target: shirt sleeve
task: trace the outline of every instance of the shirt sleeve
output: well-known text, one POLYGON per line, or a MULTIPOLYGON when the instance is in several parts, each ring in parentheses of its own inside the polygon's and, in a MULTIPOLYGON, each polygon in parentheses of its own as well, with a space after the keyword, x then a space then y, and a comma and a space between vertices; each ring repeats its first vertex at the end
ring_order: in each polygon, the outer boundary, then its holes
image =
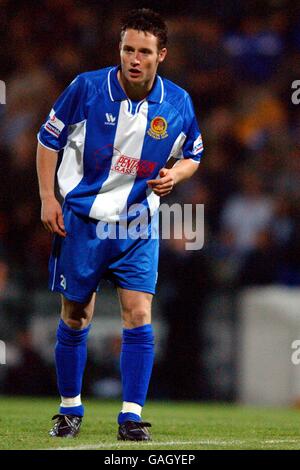
POLYGON ((192 101, 189 95, 187 95, 186 102, 184 117, 184 127, 183 131, 186 137, 183 143, 182 150, 182 154, 183 158, 191 159, 199 163, 201 159, 203 152, 203 145, 202 136, 197 122, 193 105, 192 101))
POLYGON ((50 112, 45 122, 41 127, 37 137, 40 143, 51 150, 58 151, 62 149, 66 145, 68 134, 68 126, 84 120, 84 115, 81 103, 82 103, 82 88, 80 76, 77 76, 58 98, 50 112))

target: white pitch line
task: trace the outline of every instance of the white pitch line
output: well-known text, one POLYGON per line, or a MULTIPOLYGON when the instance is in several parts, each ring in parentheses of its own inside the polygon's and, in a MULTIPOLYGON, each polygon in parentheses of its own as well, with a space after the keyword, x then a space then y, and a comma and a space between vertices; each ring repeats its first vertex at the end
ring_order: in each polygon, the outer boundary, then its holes
MULTIPOLYGON (((156 446, 177 445, 175 446, 182 445, 231 445, 243 443, 245 441, 224 441, 202 440, 200 441, 167 441, 157 442, 153 441, 146 443, 142 443, 143 446, 142 449, 152 448, 153 446, 158 447, 156 446)), ((89 445, 60 447, 54 448, 49 448, 46 450, 82 450, 105 449, 117 449, 124 445, 129 447, 133 444, 139 444, 133 441, 129 442, 127 441, 113 444, 105 443, 93 444, 89 445)))
POLYGON ((281 443, 297 443, 297 441, 300 445, 300 439, 279 439, 275 440, 264 440, 263 443, 266 444, 271 444, 276 443, 274 444, 281 443))
MULTIPOLYGON (((153 441, 148 443, 143 443, 142 449, 147 449, 148 445, 150 450, 153 450, 152 447, 162 446, 166 446, 193 445, 198 445, 196 446, 207 445, 221 446, 251 444, 251 441, 248 440, 199 440, 197 441, 167 441, 157 442, 153 441)), ((87 445, 69 446, 65 447, 49 448, 46 450, 92 450, 103 449, 108 450, 113 449, 117 450, 124 445, 129 447, 133 444, 138 444, 133 442, 114 443, 116 444, 103 443, 87 445)), ((255 440, 251 440, 261 445, 268 444, 296 443, 299 442, 300 445, 300 439, 278 439, 276 440, 262 440, 258 442, 255 440)))

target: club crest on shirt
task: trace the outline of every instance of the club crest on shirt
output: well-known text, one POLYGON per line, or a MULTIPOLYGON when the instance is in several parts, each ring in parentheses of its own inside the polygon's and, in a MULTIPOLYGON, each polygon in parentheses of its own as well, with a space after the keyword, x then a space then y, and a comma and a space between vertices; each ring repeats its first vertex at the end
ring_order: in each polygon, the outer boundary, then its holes
POLYGON ((153 138, 159 140, 163 139, 167 137, 168 137, 167 130, 168 125, 166 119, 160 116, 157 116, 151 120, 150 127, 147 132, 148 135, 153 138))

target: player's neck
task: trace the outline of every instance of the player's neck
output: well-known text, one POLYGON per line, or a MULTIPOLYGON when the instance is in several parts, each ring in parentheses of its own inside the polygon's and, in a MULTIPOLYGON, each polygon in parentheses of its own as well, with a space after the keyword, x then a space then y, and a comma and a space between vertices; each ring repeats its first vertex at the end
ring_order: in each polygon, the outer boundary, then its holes
POLYGON ((152 88, 155 79, 155 75, 152 80, 143 84, 132 84, 126 80, 124 76, 119 69, 117 76, 119 82, 125 93, 130 100, 136 101, 140 101, 146 98, 147 96, 150 92, 152 88))

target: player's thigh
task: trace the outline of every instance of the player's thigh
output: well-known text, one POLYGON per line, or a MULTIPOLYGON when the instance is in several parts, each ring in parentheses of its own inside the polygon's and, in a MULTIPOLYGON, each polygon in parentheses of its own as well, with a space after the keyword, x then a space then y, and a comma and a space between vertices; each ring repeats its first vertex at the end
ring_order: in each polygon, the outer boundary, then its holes
POLYGON ((131 290, 119 287, 118 288, 118 293, 122 316, 123 324, 125 328, 132 328, 145 325, 151 323, 151 310, 153 295, 149 293, 131 290))
POLYGON ((61 297, 62 301, 61 316, 62 320, 70 327, 76 329, 81 329, 87 327, 91 321, 94 313, 96 295, 95 291, 86 302, 82 303, 74 301, 68 299, 62 295, 61 297))

